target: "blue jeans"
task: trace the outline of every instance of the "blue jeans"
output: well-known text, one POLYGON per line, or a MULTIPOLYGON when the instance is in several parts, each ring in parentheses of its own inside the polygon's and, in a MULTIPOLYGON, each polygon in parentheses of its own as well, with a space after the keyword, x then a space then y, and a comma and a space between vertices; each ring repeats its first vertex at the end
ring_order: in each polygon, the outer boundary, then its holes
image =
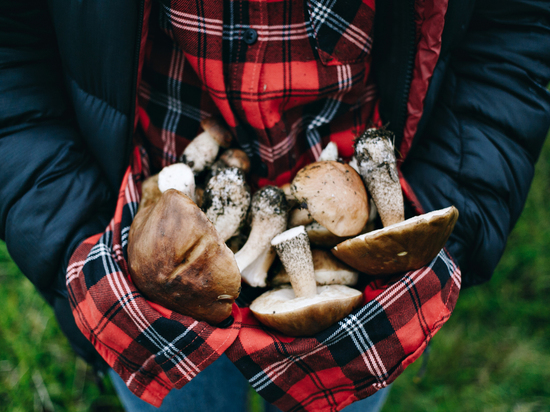
MULTIPOLYGON (((199 374, 189 383, 179 390, 172 390, 165 398, 160 408, 156 408, 140 399, 129 391, 121 378, 111 368, 108 373, 124 408, 128 412, 216 412, 220 411, 227 412, 245 412, 250 409, 249 400, 250 385, 240 372, 226 356, 222 355, 219 359, 199 374)), ((357 402, 345 408, 345 412, 376 412, 380 411, 389 392, 389 387, 378 391, 375 395, 357 402)), ((278 412, 279 409, 265 401, 264 406, 264 412, 278 412)))

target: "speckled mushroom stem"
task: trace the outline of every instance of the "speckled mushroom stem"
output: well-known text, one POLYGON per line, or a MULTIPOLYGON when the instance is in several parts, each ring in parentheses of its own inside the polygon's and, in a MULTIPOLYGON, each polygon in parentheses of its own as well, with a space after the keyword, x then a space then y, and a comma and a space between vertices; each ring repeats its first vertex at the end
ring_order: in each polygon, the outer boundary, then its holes
POLYGON ((244 221, 250 204, 250 190, 245 180, 244 173, 239 169, 235 167, 227 167, 218 171, 218 173, 209 180, 207 187, 204 193, 203 208, 207 217, 214 225, 224 242, 236 234, 244 221))
POLYGON ((360 174, 377 208, 384 227, 400 222, 404 220, 404 210, 403 197, 396 165, 396 161, 392 139, 393 135, 391 132, 381 129, 368 129, 355 143, 355 156, 360 174))
POLYGON ((272 240, 272 244, 275 248, 280 259, 285 269, 289 276, 294 293, 297 298, 301 297, 308 298, 315 296, 317 293, 316 284, 313 261, 310 246, 309 239, 303 225, 288 230, 277 236, 272 240))
POLYGON ((266 186, 255 193, 252 198, 251 202, 250 211, 252 218, 251 230, 247 241, 243 247, 235 254, 235 257, 241 273, 264 252, 271 247, 271 240, 286 229, 288 212, 288 207, 284 193, 281 189, 273 186, 266 186))

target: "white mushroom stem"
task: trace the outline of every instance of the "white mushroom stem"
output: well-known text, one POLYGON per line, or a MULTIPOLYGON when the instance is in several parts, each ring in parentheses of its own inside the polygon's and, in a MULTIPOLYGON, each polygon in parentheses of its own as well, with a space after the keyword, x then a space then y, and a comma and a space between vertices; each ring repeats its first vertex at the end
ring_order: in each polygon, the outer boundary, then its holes
POLYGON ((220 146, 228 148, 231 141, 231 135, 222 123, 214 117, 210 117, 202 120, 201 125, 204 131, 196 137, 185 149, 180 159, 192 168, 193 172, 198 173, 213 163, 218 153, 220 146))
POLYGON ((252 198, 250 211, 252 219, 250 235, 246 243, 235 255, 236 260, 244 281, 253 286, 266 286, 265 277, 261 276, 254 276, 246 269, 258 259, 265 259, 265 252, 271 248, 271 240, 286 229, 287 222, 288 208, 284 193, 281 189, 271 186, 266 186, 255 193, 252 198))
POLYGON ((214 225, 224 242, 236 234, 244 221, 250 204, 250 192, 243 173, 241 170, 235 167, 227 167, 222 169, 214 176, 209 181, 204 195, 203 206, 207 217, 214 225))
POLYGON ((175 189, 185 194, 195 202, 195 184, 193 171, 191 169, 188 165, 181 163, 177 163, 172 165, 164 167, 159 174, 158 179, 158 188, 163 193, 170 189, 175 189))
POLYGON ((309 240, 306 232, 304 226, 300 226, 290 229, 275 237, 271 243, 275 248, 284 267, 290 278, 290 281, 296 297, 312 298, 316 295, 317 291, 314 268, 309 240))
POLYGON ((393 144, 390 139, 391 133, 381 129, 369 129, 355 142, 355 155, 357 162, 359 172, 365 184, 375 203, 384 226, 389 226, 404 220, 404 212, 403 197, 396 165, 396 161, 393 144))
POLYGON ((338 149, 337 145, 333 142, 329 142, 326 147, 322 150, 320 157, 319 156, 318 161, 337 161, 339 153, 338 154, 338 149))
POLYGON ((184 150, 182 158, 191 168, 193 172, 198 173, 214 162, 219 150, 219 145, 215 138, 207 131, 204 131, 192 140, 184 150))

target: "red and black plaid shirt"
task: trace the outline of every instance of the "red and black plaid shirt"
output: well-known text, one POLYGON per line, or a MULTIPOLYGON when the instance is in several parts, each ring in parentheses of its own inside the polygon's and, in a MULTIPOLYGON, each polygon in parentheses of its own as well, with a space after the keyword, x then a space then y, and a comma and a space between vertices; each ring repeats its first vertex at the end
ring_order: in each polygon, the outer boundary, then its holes
POLYGON ((152 18, 140 91, 140 118, 154 170, 173 163, 187 145, 199 132, 199 120, 214 114, 221 115, 234 135, 236 142, 252 159, 252 176, 262 183, 286 183, 300 167, 317 159, 323 147, 331 140, 337 143, 344 158, 352 155, 352 140, 364 131, 371 115, 376 94, 373 84, 368 80, 374 8, 374 0, 337 2, 333 0, 284 1, 233 1, 215 2, 173 1, 172 5, 162 4, 152 18))
MULTIPOLYGON (((261 325, 246 307, 233 306, 234 323, 226 328, 218 328, 168 310, 145 299, 133 285, 128 270, 127 253, 128 232, 139 203, 141 182, 148 172, 145 162, 149 160, 155 169, 174 162, 187 143, 199 132, 199 120, 213 113, 222 115, 239 143, 251 155, 258 183, 289 181, 293 171, 316 158, 328 139, 337 142, 344 157, 351 155, 351 139, 365 128, 371 114, 374 90, 368 81, 373 3, 357 1, 331 2, 254 1, 244 2, 174 2, 173 7, 161 5, 158 14, 153 14, 140 97, 140 122, 145 133, 144 148, 136 145, 132 162, 121 185, 116 212, 105 232, 85 240, 73 254, 67 272, 67 289, 77 326, 137 396, 157 406, 172 388, 181 388, 225 352, 261 396, 283 410, 336 411, 387 386, 422 353, 429 341, 451 315, 460 289, 460 272, 444 249, 428 266, 383 282, 374 280, 364 288, 364 305, 336 324, 312 337, 290 338, 261 325)), ((426 71, 416 67, 412 85, 419 91, 427 85, 426 71)), ((425 20, 443 19, 445 7, 440 7, 425 20)), ((419 39, 419 53, 426 49, 421 43, 432 41, 432 31, 419 39)), ((433 3, 420 1, 418 7, 430 10, 433 3)), ((412 112, 419 112, 411 99, 412 112)))

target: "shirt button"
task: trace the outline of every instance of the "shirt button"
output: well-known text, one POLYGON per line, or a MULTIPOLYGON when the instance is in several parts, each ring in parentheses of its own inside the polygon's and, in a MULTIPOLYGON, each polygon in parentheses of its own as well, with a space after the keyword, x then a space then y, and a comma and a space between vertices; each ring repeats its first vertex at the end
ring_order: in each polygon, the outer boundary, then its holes
POLYGON ((251 28, 247 28, 249 29, 245 30, 243 37, 244 42, 249 45, 251 45, 255 43, 258 37, 257 31, 251 28))

